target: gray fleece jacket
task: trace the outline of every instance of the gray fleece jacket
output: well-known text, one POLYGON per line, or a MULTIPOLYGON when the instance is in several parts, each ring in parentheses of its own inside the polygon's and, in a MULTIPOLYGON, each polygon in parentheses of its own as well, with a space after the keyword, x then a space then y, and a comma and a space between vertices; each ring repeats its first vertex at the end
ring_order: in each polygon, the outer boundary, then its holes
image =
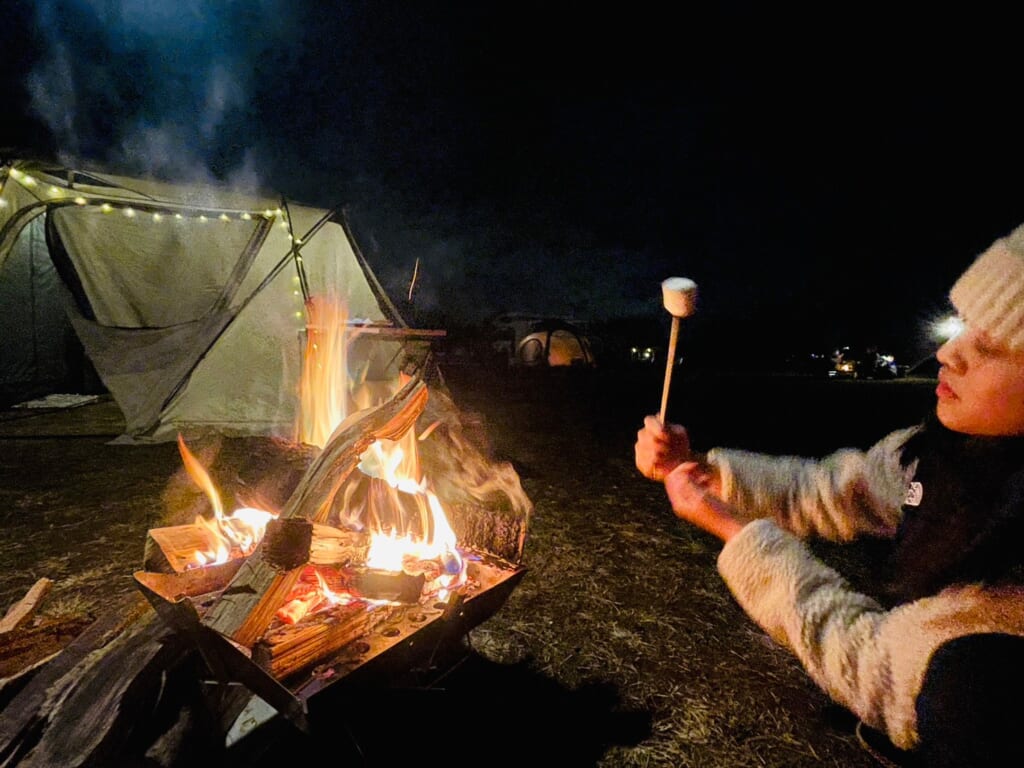
POLYGON ((831 697, 873 728, 886 732, 895 746, 912 750, 918 743, 915 704, 932 653, 947 640, 974 633, 1002 632, 1024 636, 1024 588, 965 584, 948 587, 937 594, 886 610, 872 598, 854 591, 841 575, 815 557, 801 539, 814 536, 835 541, 849 541, 861 535, 895 536, 915 468, 900 466, 900 447, 916 427, 893 432, 867 451, 844 449, 820 460, 769 456, 734 450, 714 449, 707 459, 720 470, 723 497, 752 520, 725 545, 718 559, 719 571, 738 603, 774 640, 792 650, 814 681, 831 697))

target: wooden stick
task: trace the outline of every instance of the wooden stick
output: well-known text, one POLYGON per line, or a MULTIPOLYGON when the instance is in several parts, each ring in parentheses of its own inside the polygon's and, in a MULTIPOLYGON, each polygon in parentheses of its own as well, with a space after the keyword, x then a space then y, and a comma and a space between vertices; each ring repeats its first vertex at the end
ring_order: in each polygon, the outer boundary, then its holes
POLYGON ((39 605, 49 592, 53 584, 52 580, 44 577, 38 580, 30 589, 23 598, 11 607, 0 622, 0 634, 10 632, 24 625, 34 616, 39 605))
POLYGON ((669 343, 666 361, 666 367, 662 397, 659 418, 660 423, 664 426, 670 386, 671 378, 674 365, 675 353, 678 337, 680 318, 674 315, 672 319, 669 343))

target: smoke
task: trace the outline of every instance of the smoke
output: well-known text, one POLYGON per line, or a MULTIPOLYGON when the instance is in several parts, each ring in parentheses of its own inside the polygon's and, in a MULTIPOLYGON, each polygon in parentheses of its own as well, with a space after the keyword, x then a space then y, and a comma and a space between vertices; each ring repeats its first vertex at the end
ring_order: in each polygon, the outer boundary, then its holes
POLYGON ((251 0, 245 4, 228 0, 179 0, 167 3, 144 0, 39 0, 35 7, 39 57, 28 79, 32 111, 48 126, 63 163, 97 162, 126 172, 197 181, 219 181, 251 186, 259 182, 255 169, 259 165, 261 126, 252 117, 253 96, 261 89, 277 87, 271 69, 260 64, 276 48, 297 43, 293 10, 279 0, 251 0), (265 81, 255 82, 259 71, 265 81))

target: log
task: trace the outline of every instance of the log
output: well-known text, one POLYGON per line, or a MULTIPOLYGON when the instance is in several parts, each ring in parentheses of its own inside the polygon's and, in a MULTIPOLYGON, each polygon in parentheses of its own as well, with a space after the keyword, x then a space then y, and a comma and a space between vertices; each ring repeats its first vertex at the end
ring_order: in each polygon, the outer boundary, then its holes
POLYGON ((7 678, 45 657, 58 652, 65 647, 91 623, 92 619, 87 616, 79 615, 44 619, 30 626, 25 626, 7 633, 0 638, 0 678, 7 678))
POLYGON ((130 705, 122 709, 121 700, 130 688, 140 694, 145 687, 139 675, 147 661, 155 659, 162 645, 156 640, 168 631, 158 623, 141 596, 136 594, 124 599, 96 620, 47 664, 38 670, 26 686, 13 698, 0 719, 0 766, 15 765, 24 759, 26 765, 56 765, 72 767, 87 764, 102 753, 113 748, 113 742, 130 730, 117 720, 142 711, 130 705))
POLYGON ((313 524, 307 520, 294 518, 273 519, 268 522, 262 545, 262 552, 264 559, 269 566, 277 570, 290 570, 304 565, 308 560, 313 534, 313 524))
MULTIPOLYGON (((150 529, 147 533, 143 562, 143 570, 152 573, 179 574, 190 573, 198 570, 211 571, 219 568, 225 572, 224 581, 219 588, 225 586, 236 573, 243 558, 239 557, 227 562, 238 561, 228 568, 227 563, 197 566, 191 554, 198 548, 206 549, 209 545, 206 530, 203 526, 191 524, 150 529)), ((312 529, 312 540, 303 561, 323 565, 343 565, 348 563, 364 561, 369 548, 369 535, 364 532, 338 528, 315 522, 312 529)))
POLYGON ((466 502, 461 503, 444 501, 444 507, 449 523, 456 535, 460 547, 482 550, 491 553, 513 565, 521 561, 527 533, 528 520, 519 514, 486 508, 478 504, 466 502))
POLYGON ((370 548, 370 537, 368 532, 342 529, 319 523, 313 523, 313 537, 307 561, 313 565, 319 565, 340 567, 365 562, 370 548))
POLYGON ((0 622, 0 636, 24 625, 33 617, 39 605, 49 592, 53 584, 52 580, 44 577, 38 580, 29 590, 24 597, 10 608, 0 622))
POLYGON ((282 624, 270 630, 253 647, 252 660, 276 679, 283 680, 304 670, 353 641, 363 636, 389 617, 391 611, 387 607, 369 608, 362 602, 344 606, 339 606, 328 612, 322 611, 295 625, 282 624))
POLYGON ((213 545, 211 533, 201 525, 193 524, 184 524, 157 528, 148 530, 144 549, 143 566, 145 571, 164 573, 182 573, 200 566, 193 555, 198 551, 208 551, 213 545))
POLYGON ((354 591, 363 598, 409 604, 416 603, 420 600, 425 582, 425 575, 422 573, 414 575, 408 573, 368 568, 355 568, 351 574, 351 581, 354 591))
MULTIPOLYGON (((376 439, 397 439, 413 425, 425 406, 428 397, 426 385, 422 380, 412 379, 390 400, 379 406, 356 413, 339 426, 322 452, 309 468, 279 517, 284 518, 300 517, 323 523, 328 514, 335 494, 357 467, 362 454, 376 439)), ((203 618, 205 626, 250 649, 269 626, 277 609, 282 605, 297 581, 301 568, 278 572, 265 561, 261 545, 246 561, 228 586, 203 618)))

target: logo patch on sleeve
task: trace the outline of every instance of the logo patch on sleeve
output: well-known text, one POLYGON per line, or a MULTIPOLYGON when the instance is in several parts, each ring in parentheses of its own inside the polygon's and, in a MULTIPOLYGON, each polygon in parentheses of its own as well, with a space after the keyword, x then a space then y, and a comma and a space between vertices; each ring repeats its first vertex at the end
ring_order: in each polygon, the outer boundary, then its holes
POLYGON ((910 506, 919 506, 923 497, 923 487, 921 483, 913 480, 909 485, 905 499, 903 504, 910 506))

